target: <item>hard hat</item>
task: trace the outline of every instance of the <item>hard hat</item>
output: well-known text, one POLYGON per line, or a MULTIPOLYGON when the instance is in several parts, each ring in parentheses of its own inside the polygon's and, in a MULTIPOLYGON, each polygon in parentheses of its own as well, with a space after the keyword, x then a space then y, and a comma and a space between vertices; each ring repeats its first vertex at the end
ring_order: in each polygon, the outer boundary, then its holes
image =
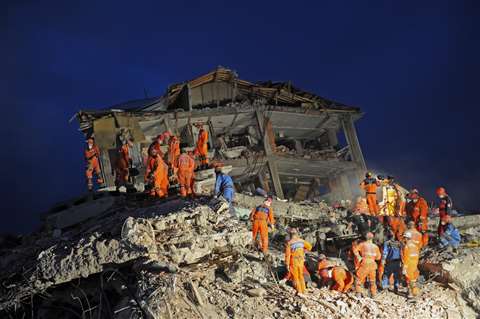
POLYGON ((444 187, 438 187, 436 190, 436 192, 437 196, 441 196, 446 194, 446 191, 444 187))
POLYGON ((412 194, 419 194, 419 193, 418 189, 414 188, 409 192, 412 194))
POLYGON ((403 236, 405 238, 410 238, 408 239, 412 238, 412 233, 408 231, 404 233, 403 236))
POLYGON ((163 134, 159 134, 158 136, 157 134, 156 140, 160 139, 161 140, 163 141, 164 139, 164 135, 163 134))
POLYGON ((164 138, 168 138, 173 134, 169 131, 165 131, 163 134, 164 138))
POLYGON ((322 254, 321 253, 318 257, 319 260, 322 260, 327 258, 326 255, 322 254))
POLYGON ((373 176, 374 175, 370 172, 367 172, 365 176, 367 177, 365 178, 369 178, 373 176))
POLYGON ((367 232, 366 237, 367 240, 372 239, 374 238, 374 234, 371 232, 367 232))

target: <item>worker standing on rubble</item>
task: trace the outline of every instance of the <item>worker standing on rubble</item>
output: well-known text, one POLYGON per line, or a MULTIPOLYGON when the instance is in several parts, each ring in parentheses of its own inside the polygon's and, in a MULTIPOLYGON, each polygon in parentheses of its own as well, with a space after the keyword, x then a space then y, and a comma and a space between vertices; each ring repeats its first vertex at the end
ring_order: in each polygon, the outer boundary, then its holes
POLYGON ((223 172, 223 164, 219 164, 215 165, 216 180, 215 189, 215 197, 221 196, 231 205, 234 195, 234 186, 232 178, 228 175, 223 172))
POLYGON ((149 157, 151 154, 152 149, 156 149, 155 150, 158 156, 163 157, 164 154, 163 153, 161 149, 161 147, 163 144, 165 137, 164 139, 164 134, 159 134, 161 135, 158 135, 153 143, 149 145, 148 151, 149 157))
POLYGON ((330 287, 330 289, 340 292, 348 292, 352 286, 354 282, 354 276, 344 267, 340 265, 327 259, 325 255, 321 254, 319 257, 319 262, 317 270, 317 273, 322 280, 322 284, 326 284, 333 280, 333 283, 330 287))
POLYGON ((406 206, 407 218, 415 223, 417 230, 422 233, 422 246, 427 246, 429 241, 428 232, 428 205, 425 199, 419 195, 418 189, 412 189, 407 197, 411 200, 406 206))
POLYGON ((452 224, 451 220, 452 220, 451 216, 447 215, 442 218, 441 223, 443 228, 443 232, 441 236, 440 237, 440 242, 439 244, 441 248, 445 248, 452 247, 455 251, 460 246, 461 238, 461 236, 459 230, 452 224))
POLYGON ((394 292, 398 292, 399 282, 400 284, 401 266, 401 245, 399 241, 394 236, 393 232, 389 232, 387 236, 387 240, 383 244, 381 264, 384 269, 383 273, 381 277, 382 289, 387 289, 390 285, 390 279, 393 275, 394 292))
POLYGON ((193 194, 193 179, 194 173, 195 163, 194 159, 187 154, 185 149, 182 149, 180 156, 176 159, 176 163, 175 165, 178 169, 178 180, 180 187, 180 196, 183 197, 189 196, 193 194))
POLYGON ((370 286, 370 289, 372 296, 376 296, 377 290, 376 281, 377 261, 381 259, 381 254, 378 246, 373 243, 374 235, 370 231, 366 236, 366 241, 359 244, 356 248, 354 252, 360 263, 360 265, 356 273, 356 289, 357 293, 363 293, 363 287, 366 280, 368 278, 370 286))
POLYGON ((305 250, 311 251, 312 245, 308 242, 300 238, 298 232, 294 227, 290 231, 290 239, 287 243, 285 250, 285 264, 288 271, 292 273, 294 284, 296 290, 299 295, 303 295, 306 291, 306 287, 303 274, 304 274, 305 250))
POLYGON ((197 125, 196 125, 199 129, 198 137, 195 152, 196 155, 198 155, 201 163, 200 168, 204 168, 208 167, 208 138, 209 140, 207 129, 206 131, 203 127, 203 123, 197 123, 197 125))
POLYGON ((101 187, 104 182, 101 176, 100 161, 99 162, 100 154, 100 150, 96 144, 95 145, 94 139, 91 137, 87 139, 87 146, 84 152, 85 159, 87 163, 86 168, 86 174, 88 190, 91 191, 93 190, 93 174, 95 173, 97 177, 97 182, 101 187))
POLYGON ((439 187, 436 189, 436 193, 440 200, 438 208, 438 211, 440 219, 437 232, 440 237, 443 233, 443 229, 441 221, 445 216, 450 215, 453 207, 452 201, 448 194, 447 193, 444 187, 439 187))
POLYGON ((263 203, 263 204, 253 209, 250 215, 250 219, 252 223, 252 231, 253 241, 257 243, 257 239, 258 233, 260 236, 260 244, 259 246, 264 255, 266 255, 268 251, 269 238, 268 237, 268 225, 269 223, 274 231, 275 227, 275 223, 273 213, 271 206, 272 202, 272 198, 267 198, 263 203))
POLYGON ((403 266, 402 269, 402 273, 405 277, 408 287, 409 297, 413 297, 418 295, 419 291, 416 285, 417 280, 419 275, 418 266, 420 251, 418 244, 411 240, 411 233, 407 231, 404 235, 406 243, 402 246, 401 257, 403 266))
POLYGON ((130 157, 130 153, 129 149, 133 146, 134 140, 131 136, 124 145, 120 148, 118 152, 117 157, 115 168, 115 183, 117 190, 122 186, 126 186, 129 181, 129 169, 132 163, 132 158, 130 157))
POLYGON ((367 172, 366 174, 366 178, 364 179, 360 185, 362 189, 366 192, 366 200, 368 205, 369 211, 369 213, 373 216, 377 216, 379 212, 379 207, 378 207, 376 195, 377 189, 380 186, 380 182, 375 178, 373 178, 373 174, 371 172, 367 172))
POLYGON ((145 182, 151 184, 152 186, 150 193, 151 196, 162 198, 168 196, 168 188, 169 184, 168 177, 168 168, 162 158, 155 149, 152 149, 150 158, 146 169, 145 178, 145 182))

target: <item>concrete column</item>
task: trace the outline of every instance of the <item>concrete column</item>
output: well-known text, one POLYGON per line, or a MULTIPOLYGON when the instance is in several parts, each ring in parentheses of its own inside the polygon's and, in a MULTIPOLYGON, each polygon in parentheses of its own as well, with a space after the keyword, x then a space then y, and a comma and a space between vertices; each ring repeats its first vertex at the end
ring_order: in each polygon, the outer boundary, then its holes
POLYGON ((347 114, 342 117, 342 124, 347 142, 349 146, 350 153, 353 161, 357 163, 359 167, 359 169, 364 171, 367 169, 366 165, 360 145, 357 134, 351 114, 347 114))

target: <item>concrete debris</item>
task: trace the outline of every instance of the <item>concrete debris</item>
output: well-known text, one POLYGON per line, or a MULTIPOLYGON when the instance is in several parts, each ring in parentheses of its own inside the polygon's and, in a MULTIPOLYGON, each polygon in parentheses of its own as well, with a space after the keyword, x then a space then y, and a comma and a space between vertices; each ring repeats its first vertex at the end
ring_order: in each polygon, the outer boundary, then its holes
MULTIPOLYGON (((223 200, 200 198, 188 202, 176 200, 157 202, 137 200, 126 201, 121 195, 108 211, 92 219, 63 230, 60 236, 53 237, 48 229, 23 238, 2 237, 0 241, 0 313, 3 317, 70 318, 310 318, 475 318, 480 314, 479 299, 480 248, 464 246, 457 252, 426 249, 422 261, 422 274, 426 278, 421 285, 421 294, 414 299, 407 299, 407 288, 402 286, 397 294, 385 289, 374 298, 358 297, 353 293, 341 294, 321 286, 315 274, 319 255, 315 252, 307 253, 306 266, 311 275, 307 281, 307 295, 298 296, 290 284, 281 279, 286 275, 283 251, 286 233, 281 226, 271 234, 269 254, 264 255, 253 248, 249 223, 238 218, 223 200)), ((332 208, 323 203, 292 204, 274 201, 273 208, 277 218, 286 228, 295 223, 301 225, 302 236, 306 238, 322 227, 336 229, 332 224, 346 223, 343 208, 332 208)), ((242 208, 246 210, 261 202, 262 198, 239 195, 235 209, 242 208)), ((341 251, 340 258, 328 257, 339 265, 349 267, 341 251)), ((473 241, 478 229, 465 228, 473 241)))

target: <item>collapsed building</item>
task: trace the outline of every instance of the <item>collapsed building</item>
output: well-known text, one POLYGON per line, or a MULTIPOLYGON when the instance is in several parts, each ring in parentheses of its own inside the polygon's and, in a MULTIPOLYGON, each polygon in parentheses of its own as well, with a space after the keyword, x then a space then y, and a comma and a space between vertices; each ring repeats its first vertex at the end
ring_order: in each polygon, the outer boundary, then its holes
MULTIPOLYGON (((130 136, 135 139, 134 166, 142 173, 144 169, 142 159, 147 156, 148 147, 158 134, 168 130, 180 138, 182 147, 193 147, 199 130, 195 124, 203 122, 203 128, 209 132, 209 157, 233 167, 230 173, 234 180, 237 190, 254 190, 257 186, 282 198, 288 198, 300 201, 308 198, 321 197, 328 200, 351 199, 359 193, 359 179, 366 168, 365 162, 355 128, 355 122, 363 116, 360 109, 329 100, 294 87, 290 82, 264 82, 254 83, 240 79, 235 71, 219 67, 211 72, 188 81, 170 86, 163 96, 127 102, 101 110, 82 110, 77 113, 81 131, 87 136, 94 136, 102 152, 101 159, 104 180, 109 187, 114 186, 113 166, 117 155, 116 149, 130 136)), ((138 177, 135 183, 137 188, 143 188, 143 180, 138 177)))

